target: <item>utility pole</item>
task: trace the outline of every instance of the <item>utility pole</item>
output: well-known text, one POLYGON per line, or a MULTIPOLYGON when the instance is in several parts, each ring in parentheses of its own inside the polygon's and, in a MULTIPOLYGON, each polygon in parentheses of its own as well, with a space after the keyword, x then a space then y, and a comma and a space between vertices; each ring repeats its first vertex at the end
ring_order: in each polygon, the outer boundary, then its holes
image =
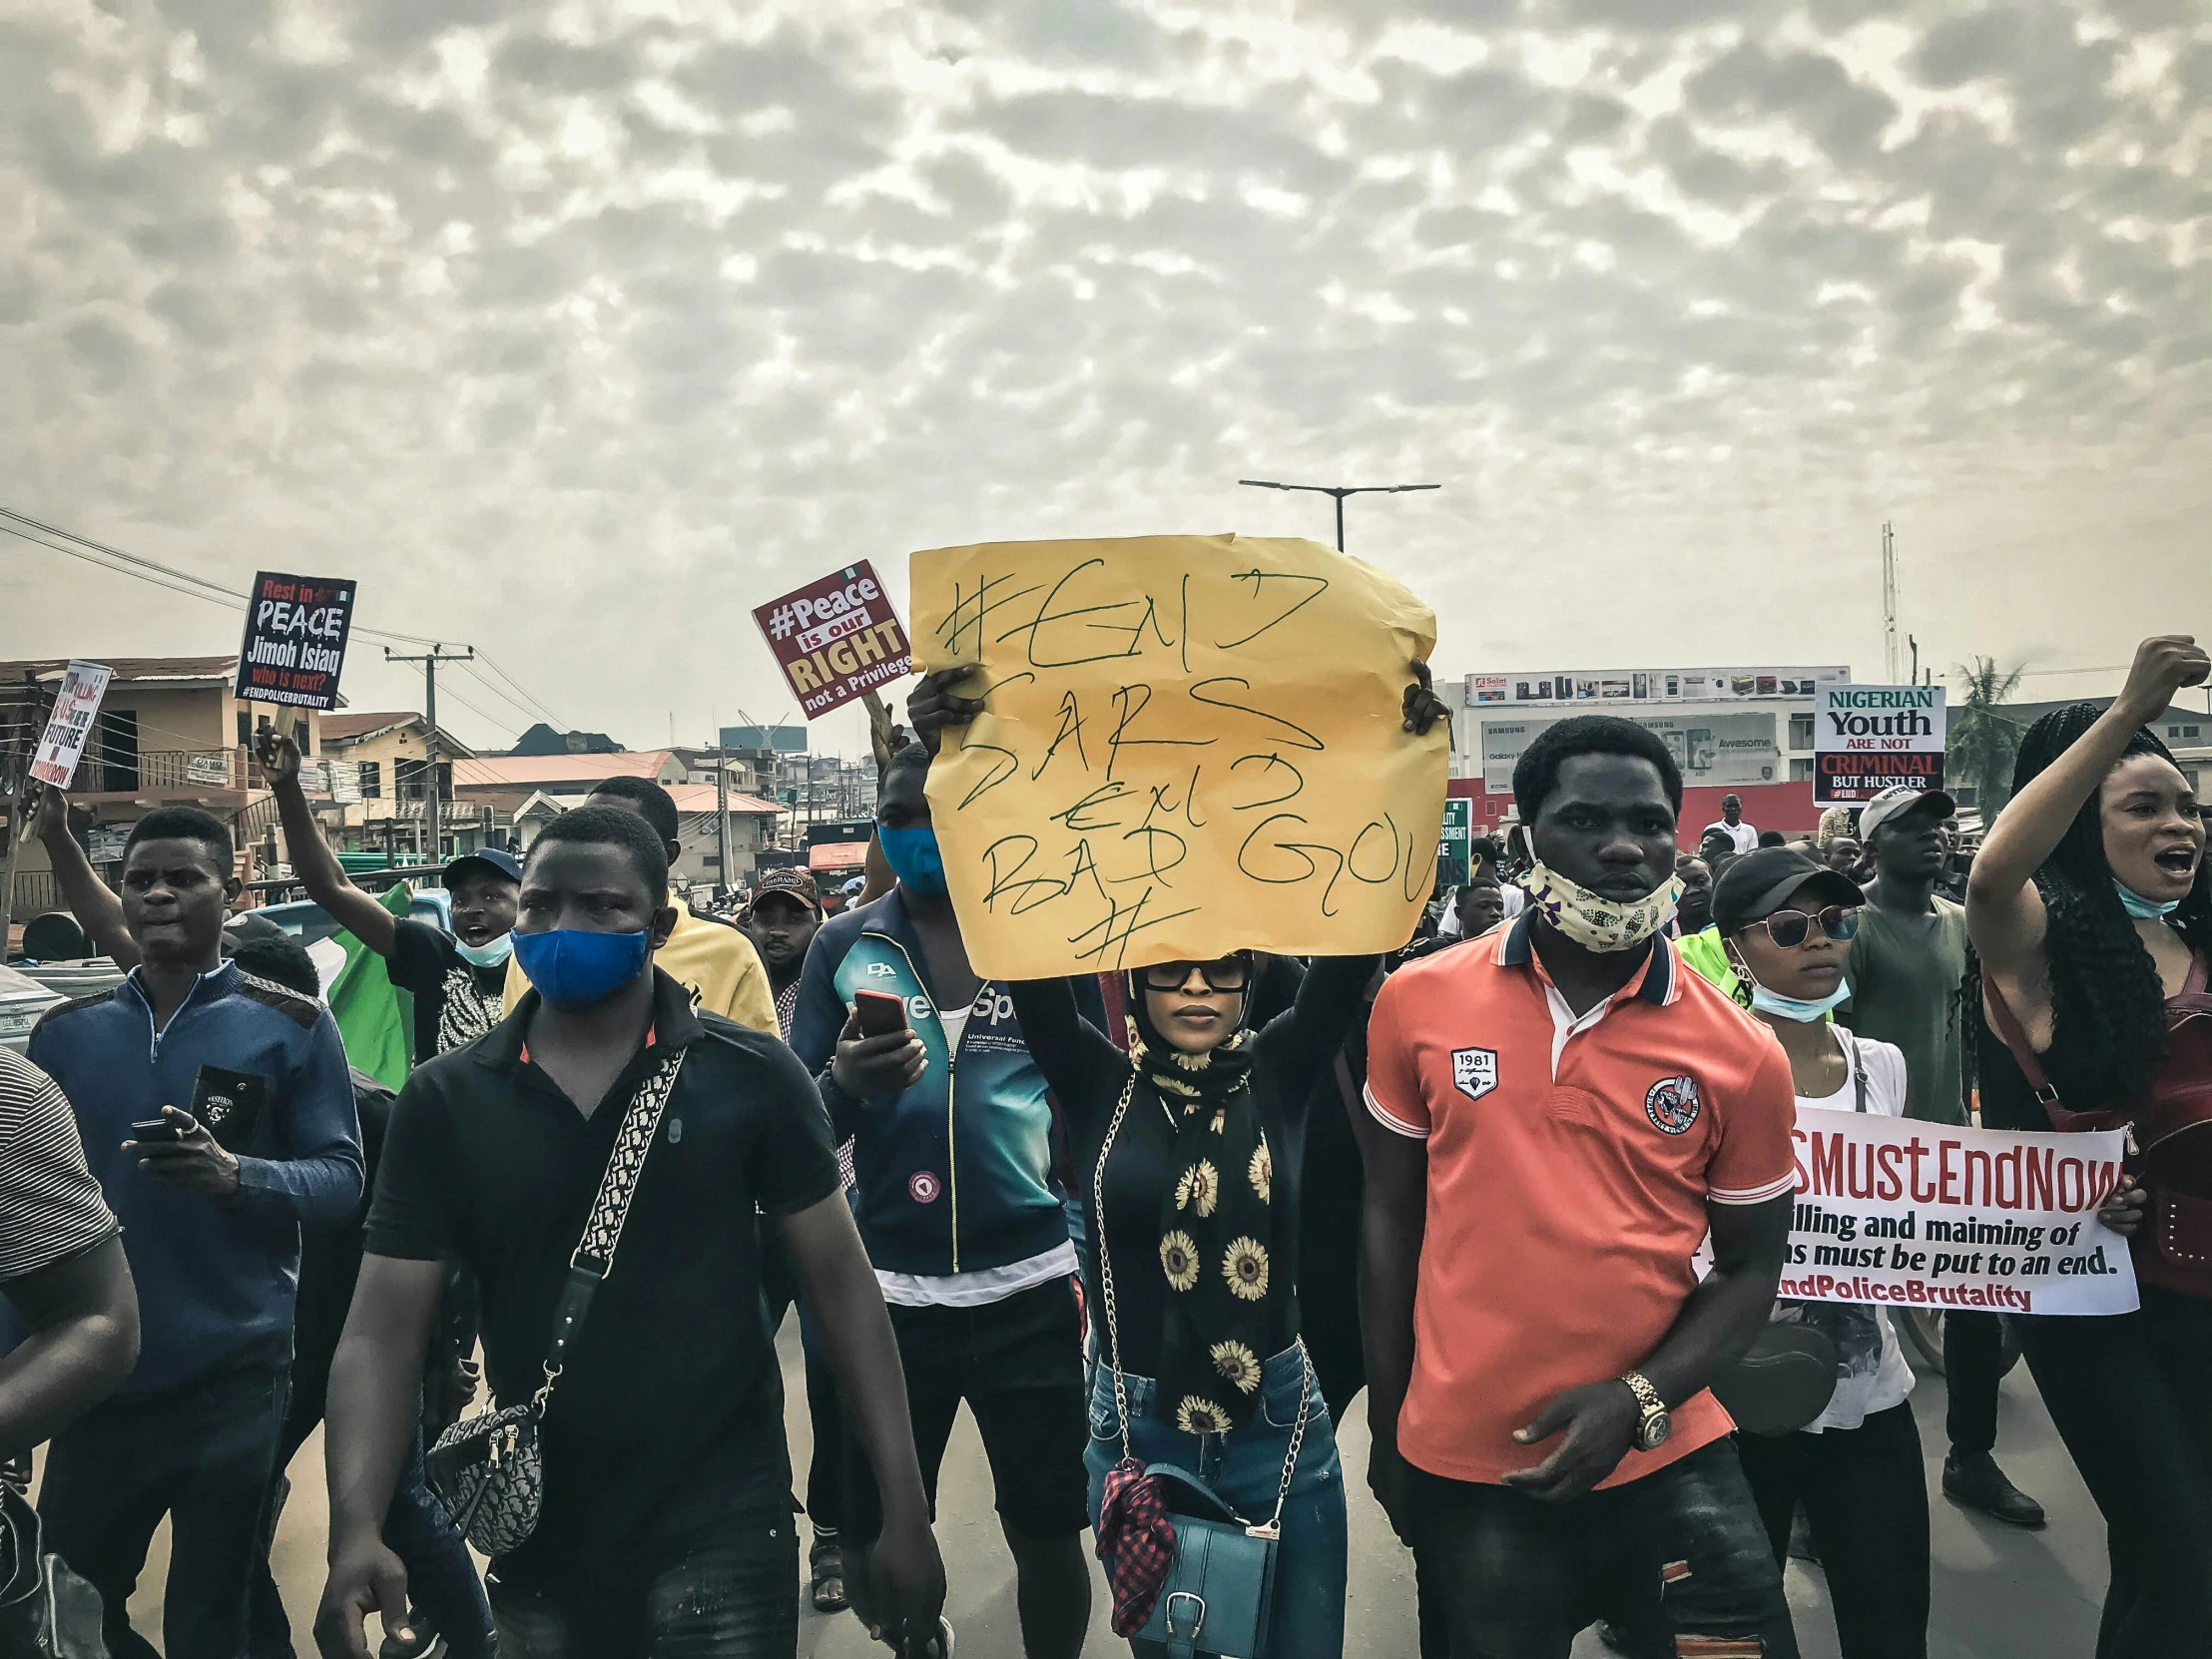
POLYGON ((1394 493, 1440 489, 1438 484, 1400 484, 1388 486, 1320 486, 1286 483, 1267 480, 1240 479, 1241 486, 1319 493, 1333 496, 1335 503, 1336 539, 1337 551, 1345 551, 1344 502, 1347 496, 1362 493, 1394 493))
POLYGON ((730 874, 731 855, 729 794, 727 767, 727 752, 720 744, 720 731, 717 727, 717 746, 713 752, 716 764, 718 853, 719 857, 717 888, 717 897, 726 900, 732 889, 730 874))
POLYGON ((1906 683, 1910 685, 1919 683, 1921 678, 1918 656, 1918 645, 1916 636, 1908 634, 1907 638, 1911 649, 1911 667, 1906 683))
POLYGON ((1886 676, 1889 683, 1897 684, 1901 668, 1898 632, 1898 586, 1893 527, 1890 521, 1885 521, 1882 528, 1883 541, 1882 566, 1886 661, 1886 676))
POLYGON ((460 653, 446 653, 441 644, 434 643, 427 654, 408 656, 396 655, 387 647, 384 655, 388 663, 423 663, 425 675, 425 748, 427 781, 424 798, 423 841, 427 863, 434 867, 442 867, 435 690, 436 669, 441 662, 472 662, 475 654, 472 646, 460 653))

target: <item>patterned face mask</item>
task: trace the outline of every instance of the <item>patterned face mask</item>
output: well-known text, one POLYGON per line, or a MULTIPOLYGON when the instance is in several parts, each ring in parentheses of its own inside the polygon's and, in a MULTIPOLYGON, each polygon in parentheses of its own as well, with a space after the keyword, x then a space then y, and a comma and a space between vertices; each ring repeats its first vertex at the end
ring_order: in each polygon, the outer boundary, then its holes
POLYGON ((1638 900, 1618 900, 1592 892, 1556 873, 1539 861, 1521 878, 1530 904, 1572 941, 1594 952, 1609 953, 1637 948, 1663 929, 1674 915, 1683 883, 1676 877, 1638 900))

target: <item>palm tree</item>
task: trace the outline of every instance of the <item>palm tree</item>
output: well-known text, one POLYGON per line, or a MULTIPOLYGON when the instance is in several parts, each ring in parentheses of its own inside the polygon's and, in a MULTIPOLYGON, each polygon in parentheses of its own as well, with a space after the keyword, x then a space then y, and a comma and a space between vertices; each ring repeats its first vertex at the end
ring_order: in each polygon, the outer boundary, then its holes
POLYGON ((1950 680, 1958 694, 1950 715, 1946 743, 1948 769, 1956 781, 1975 787, 1977 808, 1987 824, 2009 797, 2014 761, 2024 727, 2000 708, 2014 693, 2024 675, 2024 663, 2001 671, 1990 657, 1975 657, 1969 666, 1957 666, 1950 680))

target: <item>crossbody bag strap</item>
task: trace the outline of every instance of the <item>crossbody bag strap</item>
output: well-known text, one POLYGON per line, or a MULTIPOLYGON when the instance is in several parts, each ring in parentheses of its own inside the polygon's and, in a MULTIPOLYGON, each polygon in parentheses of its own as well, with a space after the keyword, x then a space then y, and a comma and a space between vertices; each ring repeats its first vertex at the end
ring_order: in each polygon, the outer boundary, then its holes
POLYGON ((544 1381, 532 1402, 542 1416, 571 1345, 582 1328, 596 1292, 610 1271, 642 1170, 679 1077, 687 1049, 679 1046, 668 1053, 640 1084, 627 1107, 581 1237, 574 1250, 555 1316, 554 1332, 544 1364, 544 1381))
POLYGON ((1849 1028, 1839 1024, 1831 1026, 1842 1046, 1853 1076, 1856 1114, 1864 1114, 1868 1111, 1869 1085, 1864 1050, 1858 1038, 1849 1028))
MULTIPOLYGON (((1136 1078, 1133 1070, 1122 1090, 1094 1165, 1091 1231, 1098 1262, 1107 1341, 1105 1361, 1113 1380, 1117 1422, 1125 1462, 1135 1462, 1129 1428, 1129 1413, 1125 1375, 1120 1364, 1117 1310, 1103 1196, 1103 1183, 1106 1164, 1133 1097, 1136 1078)), ((1312 1375, 1302 1336, 1297 1342, 1302 1371, 1299 1407, 1279 1485, 1278 1497, 1272 1517, 1266 1524, 1245 1526, 1250 1535, 1271 1539, 1279 1538, 1281 1518, 1294 1477, 1310 1416, 1312 1375)), ((1348 1070, 1342 1080, 1349 1082, 1348 1070)))
POLYGON ((2046 1112, 2063 1109, 2057 1093, 2027 1037, 1989 970, 1984 966, 1981 976, 1981 987, 1990 1025, 2009 1052, 2035 1096, 2046 1112))

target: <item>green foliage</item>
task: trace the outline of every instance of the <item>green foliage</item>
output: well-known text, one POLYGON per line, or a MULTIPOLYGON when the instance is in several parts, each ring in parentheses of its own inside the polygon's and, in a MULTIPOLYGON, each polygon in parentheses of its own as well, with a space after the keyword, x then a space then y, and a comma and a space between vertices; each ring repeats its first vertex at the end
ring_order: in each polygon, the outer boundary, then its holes
POLYGON ((1999 708, 2013 696, 2023 676, 2025 664, 2001 671, 1991 657, 1977 657, 1953 670, 1947 740, 1947 769, 1954 782, 1975 788, 1977 805, 1985 823, 2002 807, 2009 796, 2015 757, 2024 728, 1999 708))

